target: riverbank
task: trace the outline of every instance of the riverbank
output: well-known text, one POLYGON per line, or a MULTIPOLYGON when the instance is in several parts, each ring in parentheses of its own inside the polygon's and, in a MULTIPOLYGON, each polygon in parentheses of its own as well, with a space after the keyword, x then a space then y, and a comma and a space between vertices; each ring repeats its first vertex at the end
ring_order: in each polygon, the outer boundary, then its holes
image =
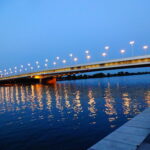
POLYGON ((87 79, 94 78, 100 78, 111 77, 124 76, 139 75, 150 74, 150 72, 138 72, 134 73, 124 72, 120 72, 112 74, 110 73, 105 73, 107 74, 103 73, 98 73, 91 75, 87 75, 85 74, 81 75, 77 75, 73 74, 75 75, 70 75, 62 77, 57 78, 58 81, 71 80, 87 79))
POLYGON ((116 130, 110 134, 100 141, 90 148, 87 150, 149 150, 150 148, 150 116, 150 108, 147 109, 132 119, 116 130))

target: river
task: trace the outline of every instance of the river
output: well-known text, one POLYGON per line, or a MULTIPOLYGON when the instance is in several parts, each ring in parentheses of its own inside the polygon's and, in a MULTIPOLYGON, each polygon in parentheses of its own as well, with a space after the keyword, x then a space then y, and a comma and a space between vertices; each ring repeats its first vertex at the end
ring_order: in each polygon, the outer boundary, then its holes
POLYGON ((85 150, 107 135, 145 109, 145 108, 150 107, 150 75, 138 75, 136 76, 131 76, 117 77, 93 79, 66 81, 62 81, 58 82, 54 85, 42 85, 38 84, 32 85, 14 85, 0 86, 0 150, 73 150, 85 150))

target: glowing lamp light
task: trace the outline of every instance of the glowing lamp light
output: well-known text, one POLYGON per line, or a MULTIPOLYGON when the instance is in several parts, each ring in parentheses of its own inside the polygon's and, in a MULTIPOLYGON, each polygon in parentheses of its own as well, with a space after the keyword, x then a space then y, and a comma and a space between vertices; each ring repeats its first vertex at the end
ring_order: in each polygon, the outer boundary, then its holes
POLYGON ((89 59, 92 57, 89 55, 87 55, 86 58, 89 59))
POLYGON ((69 54, 70 57, 74 57, 73 56, 72 52, 71 54, 69 54))
POLYGON ((39 62, 38 61, 35 62, 38 66, 39 62))
POLYGON ((149 48, 148 45, 144 45, 143 48, 145 50, 147 50, 149 48))
POLYGON ((125 52, 124 48, 123 50, 122 48, 120 51, 121 54, 124 54, 125 52))
POLYGON ((47 65, 49 64, 45 64, 45 67, 49 66, 47 65))
POLYGON ((89 54, 89 50, 86 50, 85 53, 88 54, 89 54))
POLYGON ((132 47, 135 43, 135 41, 130 41, 129 43, 132 47))
POLYGON ((56 60, 59 60, 61 58, 58 56, 57 55, 56 60))
POLYGON ((109 50, 111 48, 109 46, 105 46, 105 50, 109 50))
POLYGON ((45 62, 48 62, 48 59, 45 59, 45 62))
POLYGON ((74 60, 75 62, 78 61, 78 58, 75 57, 74 60))
POLYGON ((66 63, 66 60, 63 60, 62 63, 66 63))
POLYGON ((33 77, 36 79, 42 79, 43 77, 44 76, 36 75, 33 77))
POLYGON ((103 58, 104 57, 108 54, 104 52, 102 54, 103 58))
POLYGON ((56 62, 53 62, 53 65, 56 65, 56 62))

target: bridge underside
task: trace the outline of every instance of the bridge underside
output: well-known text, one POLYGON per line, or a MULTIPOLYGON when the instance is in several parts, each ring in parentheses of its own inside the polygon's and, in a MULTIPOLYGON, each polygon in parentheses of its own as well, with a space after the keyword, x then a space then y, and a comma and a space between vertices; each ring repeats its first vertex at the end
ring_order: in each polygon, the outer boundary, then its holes
POLYGON ((23 77, 25 78, 12 79, 8 80, 0 81, 0 84, 4 85, 2 84, 6 85, 4 84, 33 84, 37 83, 46 84, 55 84, 56 82, 56 78, 55 77, 51 77, 42 79, 38 79, 29 77, 23 77))

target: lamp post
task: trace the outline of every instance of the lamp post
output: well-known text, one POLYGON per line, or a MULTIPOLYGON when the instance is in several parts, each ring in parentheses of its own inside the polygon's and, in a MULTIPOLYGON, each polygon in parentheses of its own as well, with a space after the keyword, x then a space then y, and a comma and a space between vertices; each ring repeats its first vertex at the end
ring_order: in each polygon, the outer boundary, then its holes
POLYGON ((31 69, 31 64, 29 62, 27 65, 29 68, 29 73, 31 69))
POLYGON ((104 48, 105 50, 109 50, 111 48, 109 46, 105 46, 104 48))
POLYGON ((87 62, 89 59, 90 61, 91 56, 90 55, 90 51, 88 50, 85 51, 86 57, 87 62))
POLYGON ((103 55, 101 56, 105 58, 107 55, 107 54, 108 53, 104 52, 100 55, 103 55))
POLYGON ((89 55, 86 56, 87 61, 89 61, 91 58, 91 56, 89 55))
POLYGON ((30 68, 31 64, 30 63, 27 64, 30 68))
POLYGON ((63 61, 62 59, 62 63, 64 64, 65 67, 66 62, 65 58, 63 61))
POLYGON ((145 55, 147 55, 147 51, 149 47, 147 46, 149 45, 144 45, 143 48, 144 52, 145 50, 145 55))
POLYGON ((45 62, 48 63, 48 59, 46 57, 45 62))
POLYGON ((105 46, 104 48, 107 52, 107 56, 108 60, 109 58, 108 55, 109 57, 108 52, 110 48, 109 46, 105 46))
POLYGON ((56 60, 59 60, 61 58, 58 56, 57 55, 56 60))
POLYGON ((123 59, 123 53, 124 55, 125 51, 124 49, 121 49, 120 52, 122 56, 123 59))
POLYGON ((55 61, 53 63, 54 67, 54 69, 57 63, 55 61))
POLYGON ((76 57, 72 60, 76 63, 78 60, 78 58, 76 57))
POLYGON ((87 56, 89 54, 89 50, 86 50, 85 53, 87 56))
POLYGON ((23 69, 26 71, 24 72, 27 72, 27 68, 23 69))
POLYGON ((47 70, 48 65, 46 62, 44 65, 47 70))
POLYGON ((134 47, 135 41, 130 41, 129 43, 131 47, 131 51, 133 57, 134 55, 134 47))
POLYGON ((38 72, 39 66, 39 61, 37 61, 35 62, 37 70, 38 72))
POLYGON ((31 66, 31 68, 30 66, 31 72, 34 68, 31 66))
POLYGON ((69 55, 72 59, 73 55, 71 52, 69 55))
POLYGON ((39 70, 40 66, 40 65, 38 65, 37 67, 39 70))
POLYGON ((73 54, 71 52, 69 55, 70 61, 70 65, 72 65, 73 54))

